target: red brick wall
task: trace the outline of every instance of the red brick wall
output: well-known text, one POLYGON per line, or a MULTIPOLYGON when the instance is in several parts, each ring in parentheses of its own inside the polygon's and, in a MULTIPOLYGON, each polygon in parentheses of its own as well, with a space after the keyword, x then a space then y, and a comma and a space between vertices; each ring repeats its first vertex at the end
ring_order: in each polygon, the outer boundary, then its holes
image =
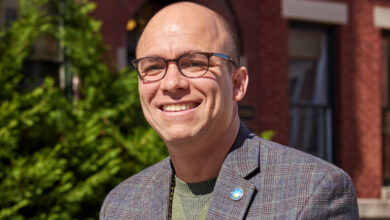
POLYGON ((243 102, 246 105, 251 105, 255 107, 255 117, 253 121, 244 121, 249 127, 254 129, 258 133, 265 130, 274 130, 276 133, 274 140, 283 144, 288 144, 289 138, 289 119, 288 110, 289 108, 287 64, 288 60, 287 54, 288 50, 287 39, 287 21, 281 18, 281 2, 273 0, 254 1, 250 0, 234 0, 233 2, 239 21, 243 42, 243 52, 247 59, 247 65, 249 73, 249 86, 247 94, 243 102))
POLYGON ((97 8, 92 15, 102 21, 101 34, 102 32, 104 43, 110 47, 109 55, 112 59, 112 63, 116 66, 116 61, 117 49, 120 47, 126 47, 126 27, 127 21, 131 18, 138 8, 142 5, 145 0, 118 1, 96 0, 91 0, 97 4, 97 8))
POLYGON ((380 197, 380 191, 382 184, 381 118, 380 88, 381 44, 380 30, 373 26, 373 8, 372 1, 364 0, 351 0, 346 2, 349 6, 348 24, 340 27, 339 38, 339 58, 340 64, 339 68, 338 87, 338 121, 339 131, 338 135, 339 159, 339 165, 350 174, 355 184, 357 193, 359 197, 380 197))

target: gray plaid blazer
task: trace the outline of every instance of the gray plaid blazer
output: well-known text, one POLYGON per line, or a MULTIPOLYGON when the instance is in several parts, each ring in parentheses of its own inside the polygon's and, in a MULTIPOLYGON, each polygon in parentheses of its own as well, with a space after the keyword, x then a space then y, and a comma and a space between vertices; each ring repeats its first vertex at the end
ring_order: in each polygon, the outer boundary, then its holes
MULTIPOLYGON (((218 176, 208 213, 207 219, 326 219, 359 219, 356 196, 352 182, 348 175, 340 169, 320 159, 293 149, 257 137, 241 125, 239 133, 231 150, 226 157, 218 176), (237 201, 231 199, 230 194, 236 188, 243 189, 243 197, 237 201)), ((170 182, 173 174, 169 157, 162 161, 125 180, 108 194, 101 209, 100 220, 148 219, 152 220, 161 219, 167 219, 168 211, 170 182)))

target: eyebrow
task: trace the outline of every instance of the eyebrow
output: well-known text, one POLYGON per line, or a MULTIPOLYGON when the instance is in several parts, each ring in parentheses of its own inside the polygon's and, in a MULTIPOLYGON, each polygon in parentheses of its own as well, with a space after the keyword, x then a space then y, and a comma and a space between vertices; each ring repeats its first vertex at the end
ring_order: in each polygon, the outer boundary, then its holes
MULTIPOLYGON (((176 53, 176 56, 172 58, 176 58, 182 56, 182 55, 194 52, 208 52, 210 51, 194 50, 183 50, 180 52, 176 53)), ((162 57, 160 58, 168 59, 168 58, 161 56, 157 54, 151 54, 153 55, 149 55, 141 57, 137 58, 139 57, 135 58, 138 59, 146 57, 162 57)))

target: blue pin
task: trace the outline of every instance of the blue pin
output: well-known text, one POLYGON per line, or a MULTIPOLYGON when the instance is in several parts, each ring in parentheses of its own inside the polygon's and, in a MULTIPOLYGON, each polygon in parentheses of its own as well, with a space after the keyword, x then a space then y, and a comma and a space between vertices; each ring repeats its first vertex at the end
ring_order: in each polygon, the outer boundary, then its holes
POLYGON ((243 190, 240 188, 236 188, 231 192, 230 196, 232 200, 237 201, 241 199, 243 195, 243 190))

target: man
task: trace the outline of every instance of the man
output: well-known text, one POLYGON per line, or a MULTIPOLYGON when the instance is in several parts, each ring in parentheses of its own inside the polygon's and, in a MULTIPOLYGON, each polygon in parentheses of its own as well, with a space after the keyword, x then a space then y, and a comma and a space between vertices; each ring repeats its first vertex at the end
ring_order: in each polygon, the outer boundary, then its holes
POLYGON ((334 166, 314 157, 284 146, 261 139, 250 133, 239 120, 237 102, 243 98, 247 89, 248 79, 247 69, 238 65, 238 47, 231 30, 224 19, 213 11, 197 4, 188 2, 182 2, 167 6, 156 14, 147 25, 138 43, 136 54, 137 59, 133 63, 139 74, 139 93, 144 115, 166 144, 170 157, 126 180, 109 193, 102 207, 100 219, 274 219, 358 219, 357 203, 353 185, 348 175, 334 166))

